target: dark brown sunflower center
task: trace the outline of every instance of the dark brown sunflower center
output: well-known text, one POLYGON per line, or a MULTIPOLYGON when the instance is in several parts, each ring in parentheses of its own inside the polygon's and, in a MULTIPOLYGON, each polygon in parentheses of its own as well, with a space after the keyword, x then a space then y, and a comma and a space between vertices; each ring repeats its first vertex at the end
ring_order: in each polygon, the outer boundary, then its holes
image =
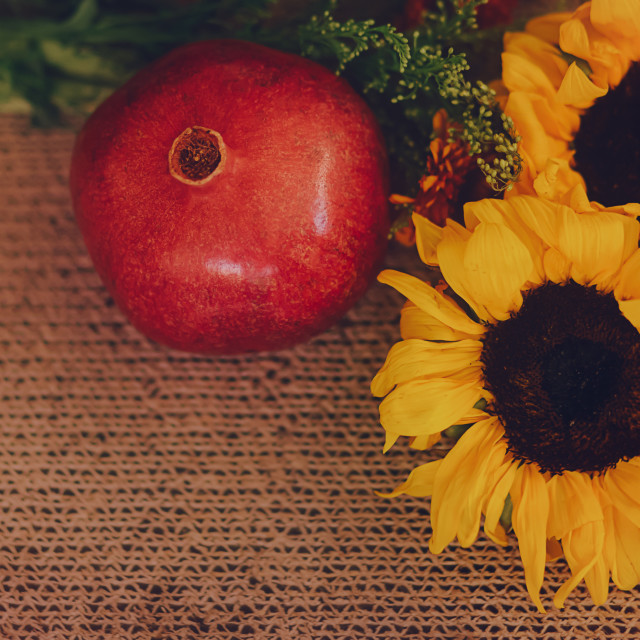
POLYGON ((528 293, 519 312, 511 318, 490 327, 485 336, 481 359, 484 367, 485 384, 495 398, 488 409, 499 417, 504 427, 510 450, 516 458, 538 464, 542 470, 557 473, 570 470, 599 472, 613 466, 620 460, 640 455, 640 334, 622 314, 612 294, 602 294, 593 287, 585 287, 572 282, 563 285, 547 284, 528 293))
POLYGON ((589 198, 607 206, 612 206, 640 201, 640 100, 640 63, 633 63, 620 84, 594 103, 581 118, 580 128, 574 139, 575 152, 574 167, 585 179, 589 198))

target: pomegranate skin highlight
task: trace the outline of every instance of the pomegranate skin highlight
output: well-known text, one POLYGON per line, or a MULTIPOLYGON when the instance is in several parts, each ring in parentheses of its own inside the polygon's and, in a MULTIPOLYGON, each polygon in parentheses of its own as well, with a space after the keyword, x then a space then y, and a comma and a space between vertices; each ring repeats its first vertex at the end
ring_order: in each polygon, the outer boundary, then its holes
POLYGON ((149 338, 173 348, 199 353, 226 354, 289 348, 327 329, 361 297, 377 271, 386 250, 388 227, 388 165, 384 143, 372 112, 350 86, 323 67, 305 59, 246 42, 219 40, 185 45, 146 68, 113 94, 91 116, 77 137, 71 164, 70 185, 77 220, 96 270, 116 303, 134 325, 149 338))

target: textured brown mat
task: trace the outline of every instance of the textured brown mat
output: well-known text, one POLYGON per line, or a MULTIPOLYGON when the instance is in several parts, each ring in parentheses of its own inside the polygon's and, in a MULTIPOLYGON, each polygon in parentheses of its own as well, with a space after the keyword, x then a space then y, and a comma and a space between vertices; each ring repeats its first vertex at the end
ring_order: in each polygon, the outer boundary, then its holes
MULTIPOLYGON (((631 638, 640 635, 638 592, 612 592, 607 605, 594 610, 585 589, 578 589, 564 610, 538 615, 528 598, 516 545, 502 550, 483 537, 469 550, 454 545, 439 557, 428 554, 428 504, 408 497, 389 501, 374 496, 372 489, 388 490, 426 455, 398 446, 382 457, 383 432, 367 384, 398 335, 399 295, 378 284, 338 326, 305 346, 279 353, 227 358, 192 357, 151 344, 130 327, 109 299, 92 268, 73 219, 66 187, 66 173, 73 136, 69 131, 33 131, 25 118, 0 117, 0 355, 2 380, 0 470, 0 636, 1 640, 248 639, 318 640, 436 638, 631 638)), ((561 562, 549 570, 543 591, 546 602, 568 573, 561 562)), ((418 267, 411 251, 394 252, 388 262, 413 271, 418 267)))

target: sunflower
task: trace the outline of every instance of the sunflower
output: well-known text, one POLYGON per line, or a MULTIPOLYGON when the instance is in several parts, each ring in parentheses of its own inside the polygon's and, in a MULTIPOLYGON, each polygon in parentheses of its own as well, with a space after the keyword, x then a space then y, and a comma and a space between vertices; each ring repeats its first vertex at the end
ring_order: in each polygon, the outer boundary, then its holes
POLYGON ((484 532, 500 546, 508 542, 502 511, 512 505, 511 525, 518 541, 528 592, 540 611, 544 611, 540 593, 546 562, 564 555, 572 575, 555 594, 554 604, 561 609, 569 593, 584 579, 596 605, 608 598, 609 575, 620 589, 632 589, 640 580, 640 275, 639 221, 615 208, 577 212, 566 205, 523 194, 506 200, 483 200, 465 205, 465 227, 450 219, 443 228, 415 214, 418 253, 425 264, 439 268, 448 288, 434 287, 411 275, 385 270, 378 278, 409 298, 402 310, 400 328, 403 340, 394 345, 372 383, 372 393, 382 398, 379 417, 386 432, 385 452, 402 436, 409 437, 412 447, 425 450, 438 441, 445 430, 460 424, 464 433, 444 457, 419 466, 389 495, 431 496, 431 552, 438 553, 456 538, 464 548, 473 544, 484 516, 484 532))
POLYGON ((582 5, 573 13, 550 14, 530 21, 523 32, 506 33, 504 43, 502 80, 498 88, 505 113, 510 116, 521 139, 520 148, 526 169, 512 194, 536 193, 571 205, 576 199, 596 201, 606 206, 640 202, 640 121, 637 116, 640 103, 640 0, 593 0, 582 5))

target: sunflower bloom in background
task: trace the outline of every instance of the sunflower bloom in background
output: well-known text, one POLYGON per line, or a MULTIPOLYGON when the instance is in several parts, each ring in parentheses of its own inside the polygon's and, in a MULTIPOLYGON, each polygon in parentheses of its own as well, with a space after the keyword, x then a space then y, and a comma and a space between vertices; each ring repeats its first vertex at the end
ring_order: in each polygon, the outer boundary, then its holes
POLYGON ((510 116, 521 139, 520 152, 525 161, 525 170, 510 195, 533 193, 571 205, 589 200, 608 206, 640 202, 640 83, 640 0, 593 0, 582 5, 573 13, 557 13, 530 20, 524 32, 505 34, 502 82, 498 90, 505 113, 510 116))
POLYGON ((540 611, 544 611, 540 594, 546 562, 564 555, 572 573, 552 599, 561 608, 570 592, 584 579, 595 604, 607 600, 610 576, 620 589, 632 589, 640 580, 640 277, 639 223, 618 208, 577 211, 559 203, 525 195, 502 200, 484 200, 465 205, 465 227, 449 219, 444 229, 419 216, 414 216, 418 251, 424 264, 439 268, 449 288, 443 292, 410 275, 386 270, 378 278, 409 298, 400 315, 402 341, 393 346, 371 386, 374 394, 381 397, 380 418, 386 433, 385 451, 404 435, 414 448, 427 449, 452 425, 466 425, 467 429, 444 458, 418 466, 390 495, 431 496, 431 552, 438 553, 456 538, 464 548, 475 542, 483 518, 485 533, 498 544, 507 545, 507 532, 500 520, 507 503, 513 507, 511 522, 520 549, 528 592, 540 611))

